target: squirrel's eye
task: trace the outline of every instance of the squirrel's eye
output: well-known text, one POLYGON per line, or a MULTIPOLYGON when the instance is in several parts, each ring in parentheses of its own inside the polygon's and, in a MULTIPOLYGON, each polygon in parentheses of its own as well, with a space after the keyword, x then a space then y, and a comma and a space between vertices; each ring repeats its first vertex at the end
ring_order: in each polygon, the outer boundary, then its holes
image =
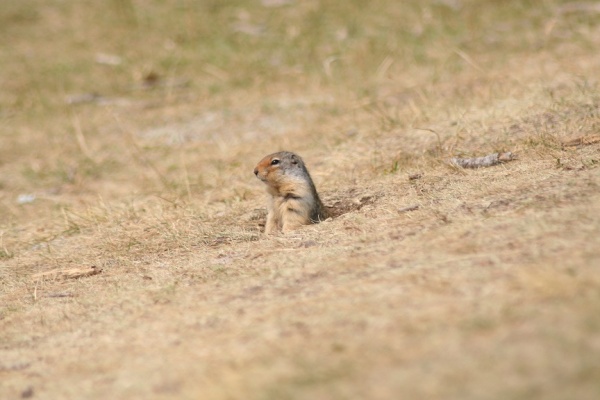
POLYGON ((275 159, 271 161, 271 165, 276 165, 280 163, 280 160, 279 159, 275 159))

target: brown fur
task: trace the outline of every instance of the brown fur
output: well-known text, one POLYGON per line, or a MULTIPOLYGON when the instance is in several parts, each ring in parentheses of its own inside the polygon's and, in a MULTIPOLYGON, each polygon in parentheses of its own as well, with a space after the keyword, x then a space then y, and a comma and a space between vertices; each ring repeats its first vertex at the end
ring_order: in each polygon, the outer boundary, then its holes
POLYGON ((254 169, 255 175, 266 184, 269 195, 267 220, 265 230, 266 235, 277 231, 288 232, 301 226, 322 221, 328 217, 327 211, 320 199, 310 175, 301 157, 291 152, 284 151, 268 155, 261 160, 254 169))

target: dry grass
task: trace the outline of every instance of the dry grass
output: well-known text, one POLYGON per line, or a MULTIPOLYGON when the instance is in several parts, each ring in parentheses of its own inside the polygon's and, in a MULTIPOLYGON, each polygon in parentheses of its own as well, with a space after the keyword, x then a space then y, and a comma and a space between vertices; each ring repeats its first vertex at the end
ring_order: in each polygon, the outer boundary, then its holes
POLYGON ((3 4, 0 18, 0 118, 0 398, 176 398, 327 399, 358 398, 595 399, 600 396, 600 112, 599 81, 600 14, 593 3, 496 1, 332 2, 304 1, 167 2, 119 0, 93 3, 30 0, 3 4), (281 148, 302 154, 327 204, 335 208, 337 218, 284 236, 263 237, 264 188, 251 174, 256 160, 281 148), (519 159, 489 168, 463 171, 447 163, 452 156, 470 157, 511 150, 519 159))

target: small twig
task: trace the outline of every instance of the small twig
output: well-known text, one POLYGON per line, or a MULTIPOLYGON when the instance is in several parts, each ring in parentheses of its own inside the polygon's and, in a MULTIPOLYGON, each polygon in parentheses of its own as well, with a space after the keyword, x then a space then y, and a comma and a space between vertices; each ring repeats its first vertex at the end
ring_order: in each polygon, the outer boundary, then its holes
POLYGON ((91 92, 93 93, 87 93, 75 94, 67 96, 65 100, 67 104, 72 105, 84 104, 91 103, 97 103, 104 99, 101 95, 91 92))
POLYGON ((334 62, 339 61, 339 58, 335 56, 330 56, 323 61, 323 67, 326 75, 331 78, 332 76, 332 67, 331 67, 334 62))
POLYGON ((504 153, 494 153, 483 157, 469 158, 452 158, 450 161, 453 165, 464 168, 477 168, 488 167, 496 165, 502 163, 514 160, 517 158, 512 152, 506 152, 504 153))
MULTIPOLYGON (((55 269, 48 271, 34 274, 32 277, 34 280, 47 279, 55 280, 62 279, 74 279, 91 276, 101 273, 102 269, 95 266, 87 267, 65 269, 55 269)), ((36 283, 34 295, 34 300, 37 296, 37 285, 36 283)))
POLYGON ((383 79, 386 73, 391 66, 394 62, 394 59, 387 55, 377 68, 376 75, 379 79, 383 79))
POLYGON ((188 171, 186 164, 186 161, 185 154, 182 150, 180 154, 180 159, 182 167, 185 185, 188 198, 191 202, 192 197, 191 188, 188 171))
POLYGON ((72 119, 72 123, 74 130, 76 139, 79 147, 84 156, 90 160, 94 163, 97 163, 97 160, 95 158, 88 145, 81 126, 81 121, 77 115, 73 115, 71 119, 72 119))
POLYGON ((589 135, 585 135, 573 138, 567 139, 562 142, 563 147, 577 147, 589 145, 600 142, 600 135, 593 134, 589 135))
POLYGON ((419 209, 419 205, 411 205, 413 206, 408 206, 400 209, 399 208, 398 213, 402 213, 407 212, 414 211, 418 209, 419 209))
POLYGON ((75 295, 69 292, 56 292, 54 293, 49 293, 43 296, 43 297, 50 298, 60 298, 75 297, 75 295))
POLYGON ((476 64, 470 56, 466 53, 458 49, 454 49, 454 52, 468 64, 477 70, 481 72, 485 72, 484 71, 480 66, 476 64))

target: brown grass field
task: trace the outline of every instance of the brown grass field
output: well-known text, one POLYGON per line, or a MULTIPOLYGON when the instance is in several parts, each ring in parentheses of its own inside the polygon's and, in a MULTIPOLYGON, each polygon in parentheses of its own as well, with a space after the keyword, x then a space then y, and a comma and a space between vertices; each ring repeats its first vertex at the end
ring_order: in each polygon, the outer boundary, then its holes
POLYGON ((0 399, 600 399, 600 7, 597 2, 490 0, 363 1, 273 0, 116 0, 108 1, 4 0, 0 12, 0 399), (293 150, 304 157, 325 203, 334 209, 336 218, 284 235, 264 236, 265 189, 251 170, 264 155, 279 150, 293 150), (487 168, 465 169, 450 165, 451 157, 476 157, 510 150, 517 159, 487 168))

